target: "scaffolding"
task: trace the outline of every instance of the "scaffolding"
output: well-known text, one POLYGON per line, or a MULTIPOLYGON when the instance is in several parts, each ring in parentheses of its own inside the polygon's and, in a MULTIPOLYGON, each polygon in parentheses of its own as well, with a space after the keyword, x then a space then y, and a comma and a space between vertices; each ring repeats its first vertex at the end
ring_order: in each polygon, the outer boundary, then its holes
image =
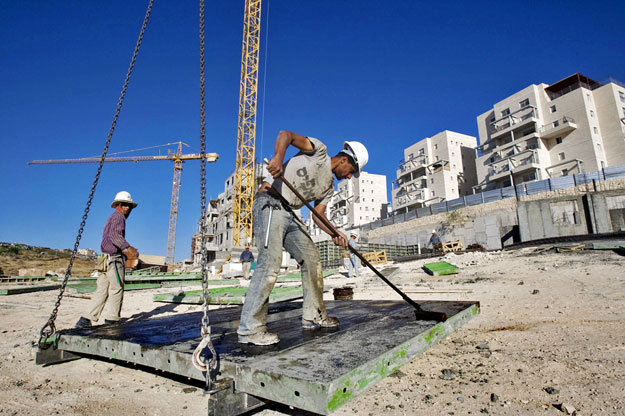
MULTIPOLYGON (((362 253, 380 251, 385 250, 387 260, 392 261, 400 257, 416 255, 419 253, 418 249, 418 245, 412 245, 404 246, 384 244, 364 243, 359 243, 358 247, 358 251, 362 253)), ((325 241, 320 241, 315 243, 320 255, 322 265, 324 268, 333 267, 338 267, 343 265, 343 258, 347 255, 347 250, 335 245, 330 239, 325 241)))

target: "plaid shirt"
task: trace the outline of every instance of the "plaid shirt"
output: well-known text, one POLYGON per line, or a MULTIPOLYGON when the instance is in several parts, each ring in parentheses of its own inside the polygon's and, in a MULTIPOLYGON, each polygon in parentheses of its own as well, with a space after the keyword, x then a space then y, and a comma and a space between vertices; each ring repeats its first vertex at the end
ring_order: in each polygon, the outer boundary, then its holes
POLYGON ((125 249, 131 245, 125 240, 125 217, 119 211, 115 210, 106 222, 103 233, 101 247, 102 253, 113 255, 119 255, 125 249))

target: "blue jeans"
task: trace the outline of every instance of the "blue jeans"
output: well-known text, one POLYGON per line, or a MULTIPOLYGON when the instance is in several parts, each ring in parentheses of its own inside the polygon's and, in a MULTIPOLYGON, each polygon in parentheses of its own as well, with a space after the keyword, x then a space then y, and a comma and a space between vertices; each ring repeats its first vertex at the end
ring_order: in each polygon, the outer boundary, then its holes
POLYGON ((299 263, 301 272, 303 292, 303 320, 325 319, 327 314, 323 300, 323 281, 322 268, 318 251, 307 231, 306 227, 293 212, 283 207, 279 200, 266 193, 257 193, 253 205, 253 229, 259 254, 256 266, 247 292, 242 310, 238 331, 239 335, 248 335, 266 331, 269 297, 278 277, 282 260, 282 247, 299 263), (270 207, 273 207, 267 249, 264 245, 269 215, 270 207))
POLYGON ((349 270, 348 275, 349 277, 354 276, 359 276, 359 268, 360 260, 355 254, 351 253, 349 255, 349 270))

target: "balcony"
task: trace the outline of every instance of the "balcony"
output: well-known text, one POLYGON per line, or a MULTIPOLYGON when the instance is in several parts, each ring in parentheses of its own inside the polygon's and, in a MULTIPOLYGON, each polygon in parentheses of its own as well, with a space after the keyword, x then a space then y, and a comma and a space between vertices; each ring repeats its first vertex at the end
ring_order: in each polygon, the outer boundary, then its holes
POLYGON ((543 126, 539 129, 539 133, 541 138, 553 138, 562 136, 566 135, 575 130, 577 126, 574 120, 571 117, 565 116, 563 118, 556 120, 549 124, 543 126))
POLYGON ((487 176, 487 181, 494 181, 510 175, 511 174, 520 174, 532 170, 540 169, 538 155, 534 149, 527 149, 520 152, 493 162, 490 165, 489 172, 487 176))
POLYGON ((427 164, 427 157, 424 155, 418 155, 412 158, 407 161, 400 161, 400 167, 397 171, 397 175, 398 177, 406 173, 414 170, 420 168, 424 168, 427 164))
POLYGON ((491 124, 493 128, 490 135, 491 139, 499 138, 510 132, 510 131, 518 129, 530 124, 538 122, 535 107, 531 106, 526 106, 497 120, 493 121, 491 124))

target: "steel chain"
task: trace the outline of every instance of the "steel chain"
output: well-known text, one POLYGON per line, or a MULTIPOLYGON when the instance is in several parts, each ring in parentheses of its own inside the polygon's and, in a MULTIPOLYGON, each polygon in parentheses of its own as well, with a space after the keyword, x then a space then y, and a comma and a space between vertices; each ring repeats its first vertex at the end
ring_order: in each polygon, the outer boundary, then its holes
POLYGON ((199 7, 200 64, 200 136, 201 176, 200 180, 201 192, 200 244, 201 254, 202 287, 203 295, 203 312, 201 334, 204 339, 206 339, 206 344, 211 353, 210 361, 207 366, 206 377, 206 391, 211 391, 213 381, 211 372, 216 368, 217 360, 217 355, 211 340, 211 329, 208 315, 209 311, 208 298, 209 300, 208 281, 207 259, 206 236, 206 170, 206 159, 205 154, 206 150, 205 123, 205 60, 204 23, 204 0, 199 0, 199 7))
POLYGON ((113 134, 122 106, 132 72, 134 67, 149 18, 154 0, 150 0, 143 22, 142 26, 134 51, 126 76, 114 115, 113 119, 94 180, 82 218, 74 246, 56 302, 52 312, 46 324, 42 327, 38 344, 40 348, 45 348, 48 344, 45 342, 56 333, 55 322, 63 295, 66 287, 77 252, 87 219, 94 195, 113 134))

